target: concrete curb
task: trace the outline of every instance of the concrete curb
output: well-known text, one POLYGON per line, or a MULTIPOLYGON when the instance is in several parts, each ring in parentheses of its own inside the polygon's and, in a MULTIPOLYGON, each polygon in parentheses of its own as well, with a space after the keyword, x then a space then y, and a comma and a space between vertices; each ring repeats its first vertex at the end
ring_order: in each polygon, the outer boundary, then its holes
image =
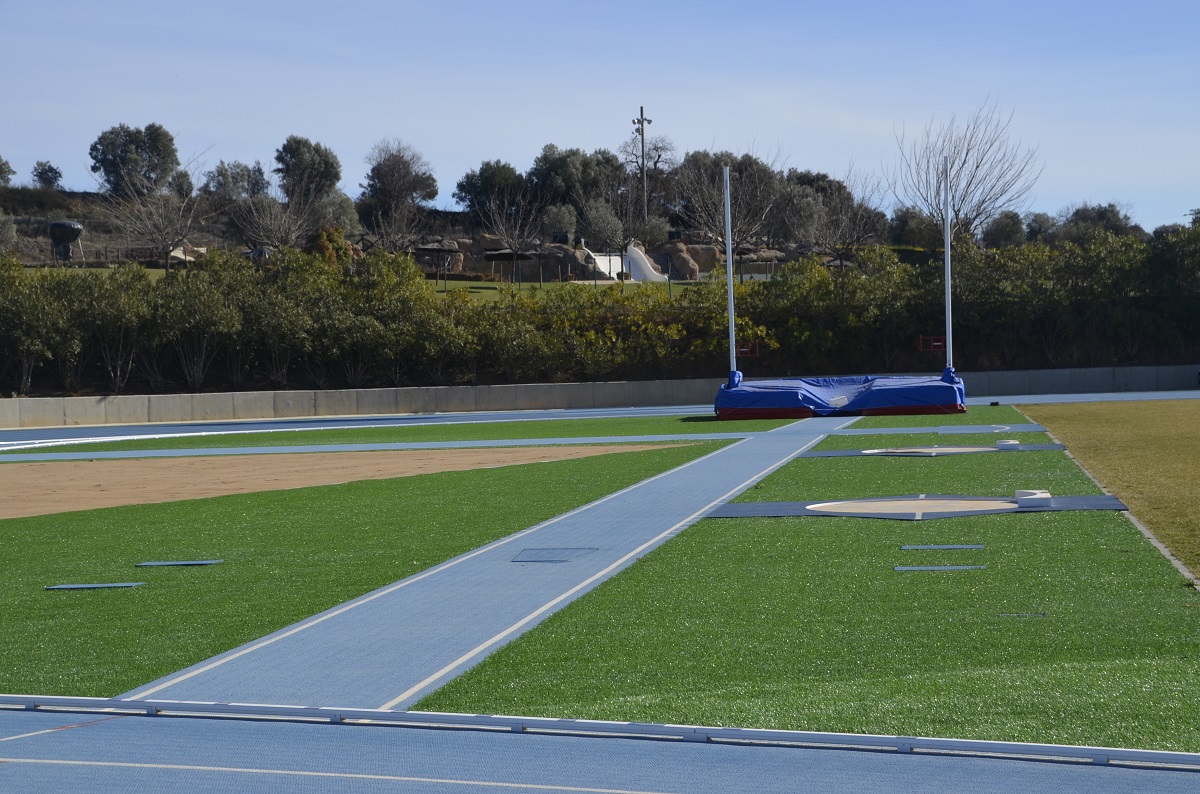
MULTIPOLYGON (((315 391, 311 390, 50 398, 0 398, 0 428, 10 428, 368 415, 692 405, 711 403, 725 378, 577 383, 526 384, 315 391)), ((1189 390, 1200 384, 1200 364, 1151 367, 1119 367, 960 373, 970 397, 1189 390)))

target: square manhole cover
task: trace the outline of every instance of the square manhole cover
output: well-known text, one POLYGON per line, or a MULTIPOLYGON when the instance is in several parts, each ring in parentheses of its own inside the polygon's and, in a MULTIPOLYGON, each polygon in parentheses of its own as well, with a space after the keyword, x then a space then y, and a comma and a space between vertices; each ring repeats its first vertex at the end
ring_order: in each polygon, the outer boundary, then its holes
POLYGON ((561 563, 568 562, 598 550, 594 548, 532 548, 523 550, 513 558, 512 562, 551 563, 561 563))

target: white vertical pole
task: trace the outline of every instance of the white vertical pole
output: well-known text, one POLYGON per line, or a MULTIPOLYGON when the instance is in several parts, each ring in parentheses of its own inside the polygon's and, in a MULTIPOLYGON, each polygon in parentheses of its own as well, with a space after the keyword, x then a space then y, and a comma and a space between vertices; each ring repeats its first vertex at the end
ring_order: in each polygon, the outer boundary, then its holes
POLYGON ((733 386, 733 373, 737 370, 734 305, 731 230, 730 192, 730 169, 728 165, 723 168, 724 186, 724 204, 727 282, 728 318, 730 386, 733 386))
POLYGON ((945 328, 946 350, 946 366, 948 370, 953 367, 953 349, 951 295, 951 228, 949 174, 949 157, 945 155, 943 159, 944 217, 944 254, 945 284, 945 328))

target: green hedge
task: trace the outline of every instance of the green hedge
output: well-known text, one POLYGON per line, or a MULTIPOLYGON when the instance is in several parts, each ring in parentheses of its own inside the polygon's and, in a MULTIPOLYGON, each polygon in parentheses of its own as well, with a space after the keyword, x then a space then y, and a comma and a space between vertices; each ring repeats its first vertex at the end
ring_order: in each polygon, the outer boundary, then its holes
MULTIPOLYGON (((475 301, 462 289, 439 296, 411 259, 376 251, 353 261, 348 250, 332 246, 321 255, 285 251, 260 266, 220 251, 154 281, 135 264, 100 272, 60 269, 24 270, 12 259, 0 260, 0 388, 6 393, 92 393, 304 387, 325 388, 713 376, 727 369, 726 295, 720 277, 671 294, 658 284, 631 289, 577 284, 540 292, 504 288, 496 301, 475 301)), ((1187 363, 1200 359, 1200 229, 1188 229, 1148 243, 1101 233, 1084 245, 1053 249, 1037 245, 987 252, 968 244, 954 250, 955 364, 965 370, 1187 363)), ((855 267, 829 268, 814 259, 784 264, 771 280, 737 284, 738 338, 756 351, 739 362, 747 376, 939 370, 943 354, 919 352, 918 336, 942 334, 944 326, 941 258, 900 257, 884 247, 859 250, 855 267)))

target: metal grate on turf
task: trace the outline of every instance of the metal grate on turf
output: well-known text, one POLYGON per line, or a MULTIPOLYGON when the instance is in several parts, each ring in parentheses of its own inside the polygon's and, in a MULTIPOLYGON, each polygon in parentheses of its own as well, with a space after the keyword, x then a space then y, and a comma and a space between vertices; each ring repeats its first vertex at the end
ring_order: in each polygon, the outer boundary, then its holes
POLYGON ((188 566, 204 566, 218 564, 224 561, 219 559, 211 560, 192 560, 170 561, 150 561, 137 563, 135 567, 165 567, 188 566))
POLYGON ((516 563, 565 563, 599 550, 595 548, 529 548, 523 550, 511 560, 516 563))
POLYGON ((952 544, 950 545, 907 545, 901 546, 901 550, 980 550, 985 548, 985 544, 952 544))
POLYGON ((895 566, 894 570, 899 572, 920 571, 952 571, 975 570, 986 570, 986 565, 945 565, 939 566, 933 565, 931 566, 895 566))

